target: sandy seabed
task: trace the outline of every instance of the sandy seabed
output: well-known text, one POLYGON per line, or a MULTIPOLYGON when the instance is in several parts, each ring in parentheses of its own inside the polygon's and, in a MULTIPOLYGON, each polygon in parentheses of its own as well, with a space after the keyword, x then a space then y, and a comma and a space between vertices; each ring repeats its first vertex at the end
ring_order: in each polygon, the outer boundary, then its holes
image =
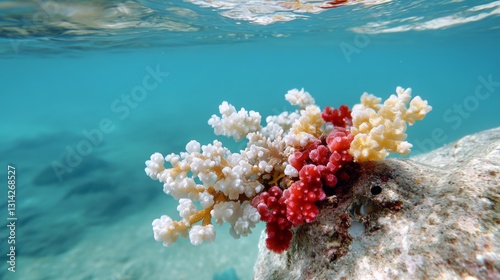
POLYGON ((265 224, 260 224, 253 230, 253 234, 236 240, 230 236, 228 226, 217 227, 217 237, 215 242, 198 246, 191 245, 188 240, 182 239, 172 246, 167 248, 153 239, 153 233, 150 224, 155 213, 159 213, 160 199, 156 199, 142 212, 136 213, 109 226, 100 226, 90 229, 82 240, 68 251, 58 255, 40 258, 28 257, 19 259, 18 266, 22 268, 15 274, 21 279, 166 279, 214 279, 214 276, 233 269, 239 279, 251 279, 258 250, 257 248, 259 235, 265 224))

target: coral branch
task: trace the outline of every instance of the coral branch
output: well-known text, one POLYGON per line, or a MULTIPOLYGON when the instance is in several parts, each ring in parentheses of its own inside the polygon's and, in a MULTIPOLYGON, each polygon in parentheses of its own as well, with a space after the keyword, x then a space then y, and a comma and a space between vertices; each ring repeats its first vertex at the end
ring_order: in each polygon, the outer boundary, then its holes
POLYGON ((325 107, 321 115, 325 122, 328 122, 333 124, 334 126, 339 127, 349 127, 352 125, 352 121, 351 112, 348 107, 349 106, 344 105, 340 105, 339 109, 335 109, 329 106, 325 107))
POLYGON ((276 186, 272 186, 268 192, 263 192, 252 200, 252 204, 258 211, 262 221, 266 222, 266 231, 267 235, 266 244, 269 249, 277 253, 281 253, 289 247, 292 238, 292 234, 291 230, 292 224, 287 218, 287 206, 284 199, 282 190, 276 186))
POLYGON ((290 188, 286 189, 283 194, 285 198, 285 203, 287 206, 287 219, 292 222, 293 226, 297 226, 314 221, 319 212, 315 202, 320 201, 326 198, 326 196, 322 188, 321 177, 321 173, 317 166, 311 164, 303 167, 299 172, 300 180, 292 184, 290 188))
POLYGON ((411 88, 405 90, 398 86, 396 90, 397 95, 391 95, 383 104, 380 104, 381 99, 369 94, 364 93, 361 98, 361 104, 355 105, 352 112, 353 120, 353 124, 351 128, 351 133, 355 136, 350 148, 350 153, 358 162, 382 160, 390 153, 398 153, 402 155, 406 155, 410 152, 411 144, 406 141, 406 123, 412 124, 417 120, 423 119, 427 113, 431 111, 432 107, 427 105, 427 101, 424 101, 418 96, 411 100, 411 88), (406 107, 409 101, 409 108, 406 107))

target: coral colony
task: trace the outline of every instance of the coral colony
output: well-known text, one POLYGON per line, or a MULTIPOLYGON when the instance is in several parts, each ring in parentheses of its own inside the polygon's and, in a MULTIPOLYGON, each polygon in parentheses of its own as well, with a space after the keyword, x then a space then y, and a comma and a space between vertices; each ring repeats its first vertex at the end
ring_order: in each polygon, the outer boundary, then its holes
POLYGON ((215 139, 211 144, 201 146, 195 139, 186 144, 186 151, 179 154, 170 154, 165 157, 159 153, 154 153, 146 163, 145 171, 148 176, 163 183, 165 193, 180 201, 177 209, 182 220, 176 221, 165 215, 153 221, 154 238, 169 247, 181 236, 189 237, 192 244, 198 245, 205 241, 212 241, 216 238, 213 223, 221 224, 227 221, 231 226, 231 234, 236 238, 248 235, 259 220, 266 223, 267 248, 279 254, 289 248, 293 234, 293 229, 305 223, 312 223, 320 211, 315 203, 326 199, 325 191, 336 186, 338 182, 349 180, 350 172, 347 167, 350 163, 382 160, 390 153, 408 154, 412 145, 406 141, 406 128, 417 120, 422 120, 432 108, 418 96, 411 99, 411 89, 398 88, 383 104, 379 98, 365 92, 361 97, 361 103, 354 106, 351 112, 345 104, 338 108, 326 107, 321 111, 309 93, 302 90, 292 89, 285 96, 286 100, 297 107, 297 111, 266 117, 266 126, 261 126, 261 114, 243 109, 237 110, 225 101, 219 107, 220 116, 214 115, 208 121, 216 134, 232 137, 236 141, 248 139, 246 149, 234 154, 215 139), (165 161, 169 163, 169 168, 164 167, 165 161))

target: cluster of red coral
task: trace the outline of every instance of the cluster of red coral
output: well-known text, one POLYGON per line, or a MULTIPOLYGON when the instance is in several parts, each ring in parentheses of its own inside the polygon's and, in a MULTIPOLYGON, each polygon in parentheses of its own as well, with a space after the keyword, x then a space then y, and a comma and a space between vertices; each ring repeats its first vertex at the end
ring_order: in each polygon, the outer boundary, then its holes
POLYGON ((269 249, 277 253, 281 253, 289 247, 292 237, 292 230, 291 232, 292 223, 287 220, 286 214, 287 210, 284 197, 282 195, 282 190, 276 186, 272 186, 267 192, 263 192, 252 200, 252 204, 259 212, 262 221, 266 222, 266 230, 267 234, 266 245, 269 249))
POLYGON ((342 105, 338 108, 340 109, 335 109, 329 106, 325 107, 322 113, 322 117, 325 122, 329 122, 331 123, 336 127, 342 127, 347 128, 351 126, 352 125, 352 121, 351 112, 348 107, 347 105, 342 105))
POLYGON ((338 109, 326 107, 321 116, 327 122, 332 123, 334 127, 327 136, 310 143, 303 150, 295 152, 289 159, 289 163, 299 172, 299 180, 283 191, 277 186, 271 187, 267 192, 263 192, 252 201, 252 205, 257 208, 261 216, 261 220, 267 223, 266 229, 267 235, 266 244, 268 249, 278 253, 288 249, 292 236, 291 227, 313 222, 320 211, 315 203, 327 198, 322 186, 334 187, 338 180, 336 174, 345 164, 353 161, 352 156, 347 152, 354 137, 349 130, 352 123, 351 112, 347 106, 343 105, 338 109))

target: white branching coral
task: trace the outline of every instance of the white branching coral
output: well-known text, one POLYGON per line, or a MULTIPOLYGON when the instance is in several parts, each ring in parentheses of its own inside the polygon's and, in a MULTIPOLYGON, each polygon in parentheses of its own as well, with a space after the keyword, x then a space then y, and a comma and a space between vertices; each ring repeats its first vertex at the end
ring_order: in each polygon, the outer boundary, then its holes
POLYGON ((256 224, 260 221, 260 215, 256 208, 255 208, 247 202, 244 202, 240 208, 242 212, 232 227, 231 233, 233 237, 238 238, 241 236, 246 236, 251 233, 251 228, 254 228, 256 224))
POLYGON ((289 131, 294 122, 300 117, 300 114, 296 112, 289 112, 285 111, 276 116, 267 116, 266 121, 267 125, 261 129, 261 134, 272 140, 282 137, 285 132, 289 131))
POLYGON ((150 160, 146 161, 146 166, 145 171, 147 175, 148 176, 154 180, 158 179, 158 174, 162 172, 165 168, 164 167, 164 160, 163 156, 159 153, 153 153, 155 154, 151 155, 150 160))
POLYGON ((178 226, 178 222, 174 222, 169 216, 163 215, 159 219, 155 219, 152 224, 154 233, 154 237, 156 241, 162 242, 164 246, 169 246, 177 241, 179 235, 187 236, 188 230, 187 232, 188 227, 184 226, 178 226))
POLYGON ((411 125, 417 120, 422 120, 433 108, 426 103, 418 95, 410 101, 411 97, 411 88, 405 90, 398 86, 396 90, 397 95, 392 95, 381 105, 381 99, 370 94, 364 93, 361 98, 361 103, 354 106, 351 114, 353 123, 351 128, 351 132, 354 136, 349 152, 353 156, 355 160, 360 162, 382 160, 390 153, 398 153, 402 155, 408 154, 412 145, 406 141, 407 135, 406 136, 407 123, 411 125))
POLYGON ((231 105, 224 101, 219 107, 219 111, 221 115, 221 117, 214 115, 209 119, 208 124, 212 126, 216 135, 222 135, 232 137, 237 141, 242 140, 248 133, 258 131, 261 129, 260 125, 261 117, 258 112, 252 111, 247 112, 244 108, 237 112, 234 106, 231 105))
POLYGON ((259 221, 260 220, 260 216, 256 209, 247 201, 246 201, 241 204, 237 202, 231 201, 223 202, 216 205, 211 212, 212 217, 215 219, 217 224, 221 224, 224 222, 231 224, 231 235, 236 238, 238 238, 241 236, 247 236, 259 221))
POLYGON ((215 233, 214 226, 211 224, 203 226, 197 225, 193 226, 189 233, 189 237, 192 244, 196 246, 201 244, 204 241, 211 242, 215 240, 215 233))
POLYGON ((315 103, 315 101, 313 97, 307 92, 302 88, 300 91, 297 89, 293 89, 288 91, 285 95, 285 99, 290 102, 290 104, 298 106, 301 109, 305 109, 307 106, 316 104, 315 103))
MULTIPOLYGON (((209 241, 214 239, 213 228, 207 227, 211 222, 212 215, 217 216, 217 212, 211 213, 212 210, 222 203, 234 203, 238 205, 233 214, 231 222, 235 236, 247 235, 249 231, 258 221, 260 217, 257 212, 250 213, 245 207, 251 207, 248 202, 241 204, 239 200, 243 197, 248 200, 253 197, 263 189, 262 184, 257 180, 261 174, 267 170, 272 170, 273 166, 265 163, 263 159, 269 159, 270 152, 262 145, 252 145, 240 154, 230 152, 227 148, 223 147, 221 142, 216 140, 211 144, 201 146, 199 142, 192 140, 186 146, 186 152, 167 155, 164 160, 162 155, 158 153, 153 154, 147 162, 146 172, 151 178, 156 179, 163 183, 165 193, 179 200, 178 212, 182 220, 178 222, 173 221, 170 217, 163 216, 153 222, 153 226, 156 240, 162 241, 166 247, 176 241, 179 235, 185 236, 189 233, 190 240, 194 244, 200 244, 202 240, 209 241), (169 162, 173 168, 164 168, 164 161, 169 162), (194 201, 199 202, 203 209, 196 209, 194 201), (203 227, 193 226, 201 220, 203 227)), ((254 139, 251 143, 257 143, 254 139)))
POLYGON ((183 219, 188 226, 189 224, 189 218, 198 212, 198 210, 194 204, 192 200, 183 198, 179 199, 179 204, 177 208, 179 214, 183 219))
POLYGON ((282 113, 276 116, 268 116, 265 128, 260 125, 261 117, 259 113, 252 111, 247 111, 243 108, 238 111, 230 104, 223 102, 219 107, 220 116, 213 115, 208 122, 213 128, 215 134, 232 137, 237 141, 247 138, 247 147, 238 153, 233 153, 223 146, 220 141, 214 140, 212 144, 202 145, 194 140, 187 143, 185 151, 178 154, 171 153, 165 157, 159 153, 154 153, 146 163, 145 173, 150 177, 163 183, 164 192, 179 201, 178 211, 181 221, 175 221, 165 215, 153 222, 155 239, 168 246, 175 242, 179 236, 189 237, 192 243, 197 245, 204 241, 211 241, 215 236, 212 219, 219 224, 225 222, 231 225, 231 233, 235 238, 248 235, 260 218, 258 211, 250 204, 251 200, 264 189, 264 185, 278 185, 288 165, 288 157, 293 150, 283 140, 293 127, 297 139, 306 137, 301 134, 319 135, 322 123, 319 108, 314 105, 314 99, 306 91, 290 90, 285 97, 291 103, 299 108, 295 111, 282 113), (165 167, 165 162, 169 164, 170 168, 165 167), (201 206, 201 210, 195 206, 201 206))

